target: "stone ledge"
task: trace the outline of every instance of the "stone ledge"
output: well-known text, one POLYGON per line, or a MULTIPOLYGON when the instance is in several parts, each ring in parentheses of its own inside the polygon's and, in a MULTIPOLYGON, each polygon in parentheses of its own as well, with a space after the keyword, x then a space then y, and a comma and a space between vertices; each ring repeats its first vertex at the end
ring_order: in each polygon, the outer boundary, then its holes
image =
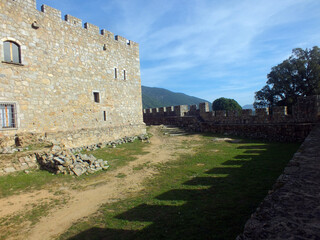
POLYGON ((11 62, 3 61, 2 62, 2 63, 15 65, 18 66, 24 66, 24 64, 11 62))

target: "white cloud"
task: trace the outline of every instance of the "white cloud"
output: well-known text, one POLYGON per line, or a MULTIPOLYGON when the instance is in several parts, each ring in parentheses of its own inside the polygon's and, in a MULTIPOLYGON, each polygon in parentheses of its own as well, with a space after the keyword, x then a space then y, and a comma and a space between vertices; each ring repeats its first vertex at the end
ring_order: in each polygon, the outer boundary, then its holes
MULTIPOLYGON (((223 96, 237 99, 241 104, 251 103, 254 98, 254 92, 260 89, 266 82, 266 76, 272 66, 279 63, 291 54, 291 49, 298 46, 300 41, 295 40, 298 32, 289 28, 299 28, 299 22, 309 19, 320 19, 315 13, 305 12, 310 4, 316 2, 309 0, 283 0, 255 1, 251 0, 239 1, 223 1, 195 0, 193 1, 162 1, 161 6, 154 5, 154 1, 143 8, 144 21, 138 23, 133 29, 142 29, 137 39, 140 43, 142 67, 142 83, 146 85, 170 88, 178 91, 182 89, 186 93, 211 100, 223 96)), ((311 40, 305 35, 304 47, 317 39, 318 34, 312 30, 311 40)), ((127 22, 134 21, 128 18, 127 22)))
MULTIPOLYGON (((56 0, 57 3, 69 10, 71 5, 64 2, 76 3, 74 10, 79 14, 75 15, 87 21, 86 16, 99 17, 94 23, 115 33, 139 43, 140 47, 142 82, 145 85, 179 89, 201 98, 211 98, 219 96, 237 96, 238 100, 243 98, 244 103, 252 102, 252 95, 265 84, 267 74, 273 66, 279 63, 291 54, 291 49, 297 47, 311 47, 319 44, 320 34, 320 2, 316 0, 260 0, 233 0, 223 1, 201 0, 107 0, 93 0, 87 3, 80 1, 68 1, 56 0), (88 6, 91 10, 82 9, 84 14, 80 14, 81 7, 88 6), (95 12, 90 11, 95 7, 95 12)), ((52 0, 42 0, 47 3, 52 0)))

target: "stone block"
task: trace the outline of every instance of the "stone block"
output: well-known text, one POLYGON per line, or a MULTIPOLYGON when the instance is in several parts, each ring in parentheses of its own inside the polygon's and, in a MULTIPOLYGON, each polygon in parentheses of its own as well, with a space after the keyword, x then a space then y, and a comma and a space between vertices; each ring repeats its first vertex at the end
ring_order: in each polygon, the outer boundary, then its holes
POLYGON ((11 173, 16 171, 17 170, 13 167, 6 167, 8 168, 4 168, 3 171, 6 173, 11 173))
POLYGON ((22 163, 21 166, 21 170, 25 170, 29 168, 28 164, 26 163, 22 163))

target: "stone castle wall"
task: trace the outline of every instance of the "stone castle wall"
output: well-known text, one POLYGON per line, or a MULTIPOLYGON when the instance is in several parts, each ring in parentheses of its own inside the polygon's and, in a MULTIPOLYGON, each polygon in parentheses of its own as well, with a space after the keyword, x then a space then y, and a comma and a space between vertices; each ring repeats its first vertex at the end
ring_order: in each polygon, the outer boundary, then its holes
POLYGON ((320 203, 319 192, 320 179, 319 175, 320 167, 319 162, 320 158, 319 154, 320 150, 320 126, 313 129, 285 168, 283 174, 279 176, 272 189, 255 211, 245 225, 243 233, 238 236, 236 240, 283 239, 318 239, 320 235, 319 221, 320 221, 319 207, 320 203))
POLYGON ((29 132, 52 138, 58 137, 62 142, 71 147, 117 139, 126 136, 138 135, 145 132, 145 126, 142 120, 142 111, 139 48, 137 43, 129 41, 106 30, 99 31, 98 27, 88 23, 82 24, 82 20, 69 15, 62 18, 59 10, 43 5, 40 11, 36 10, 36 0, 0 0, 0 23, 1 27, 0 36, 0 103, 13 103, 16 107, 16 119, 17 123, 15 128, 0 128, 0 138, 11 139, 7 144, 12 144, 13 136, 29 132), (12 41, 20 46, 21 64, 15 64, 4 62, 4 41, 12 41), (99 102, 95 102, 94 92, 99 94, 99 102))
POLYGON ((199 106, 194 105, 190 106, 185 105, 170 107, 166 107, 150 109, 144 109, 144 122, 148 125, 152 125, 167 124, 180 126, 192 131, 201 132, 206 132, 235 135, 247 137, 267 139, 277 141, 303 141, 312 129, 320 120, 320 96, 312 96, 304 98, 300 98, 295 106, 293 106, 292 114, 287 114, 287 107, 275 107, 272 109, 264 108, 256 109, 255 114, 251 110, 245 109, 240 112, 232 111, 209 111, 209 107, 208 103, 200 103, 199 106))

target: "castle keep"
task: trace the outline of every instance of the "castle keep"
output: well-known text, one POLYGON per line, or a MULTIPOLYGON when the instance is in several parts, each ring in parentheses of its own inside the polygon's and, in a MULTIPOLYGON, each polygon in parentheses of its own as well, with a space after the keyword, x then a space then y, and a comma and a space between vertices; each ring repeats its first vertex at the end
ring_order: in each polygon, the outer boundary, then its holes
POLYGON ((98 27, 88 23, 82 24, 82 20, 67 14, 63 19, 59 10, 43 5, 40 12, 36 8, 36 0, 0 0, 0 108, 0 144, 13 144, 15 138, 29 134, 49 140, 55 139, 71 147, 113 140, 128 136, 140 135, 146 132, 142 117, 141 83, 140 76, 139 48, 138 44, 105 30, 99 31, 98 27))

